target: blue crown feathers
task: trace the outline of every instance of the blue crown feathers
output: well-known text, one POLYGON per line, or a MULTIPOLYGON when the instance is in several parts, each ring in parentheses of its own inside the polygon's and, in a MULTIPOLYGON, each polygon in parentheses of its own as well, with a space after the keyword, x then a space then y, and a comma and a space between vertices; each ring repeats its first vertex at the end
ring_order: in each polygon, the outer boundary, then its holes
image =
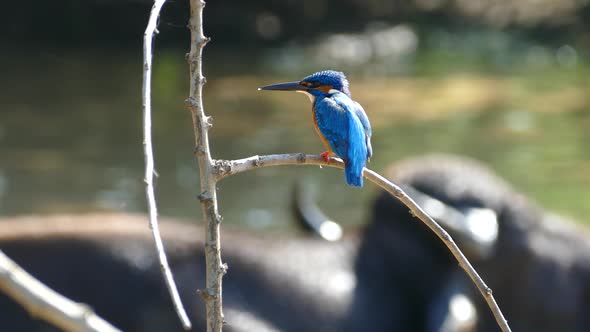
POLYGON ((304 78, 303 81, 313 83, 317 82, 321 85, 329 85, 347 95, 351 98, 349 87, 349 83, 344 73, 332 70, 324 70, 310 75, 304 78))

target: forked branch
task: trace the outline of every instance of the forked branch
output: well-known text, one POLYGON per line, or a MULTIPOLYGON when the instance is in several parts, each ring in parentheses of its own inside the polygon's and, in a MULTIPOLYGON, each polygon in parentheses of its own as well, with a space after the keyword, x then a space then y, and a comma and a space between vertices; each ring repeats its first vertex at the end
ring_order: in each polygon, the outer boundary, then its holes
POLYGON ((202 71, 202 51, 209 39, 204 36, 202 20, 205 3, 201 0, 190 0, 190 20, 189 25, 191 34, 190 45, 190 52, 187 59, 190 67, 190 86, 189 97, 186 102, 190 111, 195 138, 195 151, 200 177, 200 189, 199 200, 201 204, 204 222, 206 223, 205 255, 206 267, 206 289, 198 291, 206 304, 207 332, 220 332, 223 326, 224 318, 222 310, 222 279, 227 270, 227 265, 222 262, 221 257, 220 227, 221 217, 218 212, 216 182, 216 175, 213 161, 211 157, 208 135, 208 131, 211 126, 211 118, 205 114, 203 105, 202 90, 205 80, 202 71))
MULTIPOLYGON (((222 287, 222 278, 228 267, 221 262, 220 229, 221 217, 218 212, 216 186, 216 182, 231 175, 262 167, 285 165, 319 165, 343 168, 342 160, 333 158, 328 165, 320 156, 300 154, 293 154, 258 156, 237 160, 214 160, 211 156, 208 138, 208 131, 211 126, 210 117, 205 115, 201 91, 205 81, 202 71, 202 49, 209 40, 203 35, 202 14, 205 3, 201 0, 190 0, 191 13, 190 17, 191 49, 187 60, 190 67, 190 91, 187 105, 191 113, 195 138, 195 152, 199 168, 201 191, 199 197, 201 203, 204 219, 207 224, 205 245, 206 263, 206 290, 199 291, 207 306, 207 332, 218 332, 222 330, 223 320, 221 291, 222 287)), ((509 332, 510 329, 493 296, 491 290, 483 281, 457 246, 449 234, 430 217, 400 188, 375 172, 365 169, 364 176, 400 200, 442 240, 481 292, 493 313, 498 324, 504 332, 509 332)), ((150 40, 150 53, 146 53, 144 44, 144 54, 149 54, 150 65, 144 64, 144 110, 149 109, 149 89, 145 89, 146 75, 152 75, 148 70, 151 65, 151 37, 150 40)), ((146 166, 146 184, 151 175, 146 166)), ((147 35, 144 41, 147 46, 147 35)), ((151 197, 148 191, 148 202, 151 197)))

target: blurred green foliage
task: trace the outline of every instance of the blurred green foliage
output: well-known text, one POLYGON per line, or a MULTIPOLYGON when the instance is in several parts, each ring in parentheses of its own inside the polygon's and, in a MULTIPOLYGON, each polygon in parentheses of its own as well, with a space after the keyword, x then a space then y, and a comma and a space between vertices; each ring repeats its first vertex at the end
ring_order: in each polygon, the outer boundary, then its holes
MULTIPOLYGON (((588 221, 590 194, 590 97, 586 91, 590 82, 589 43, 590 4, 586 1, 432 0, 399 1, 361 0, 209 1, 205 11, 206 32, 214 40, 205 49, 205 108, 214 118, 211 143, 215 158, 237 158, 256 154, 294 152, 320 153, 322 145, 313 132, 307 99, 297 94, 268 94, 256 92, 256 87, 274 82, 296 79, 319 69, 336 68, 349 74, 353 97, 363 104, 373 123, 375 156, 369 166, 379 171, 395 160, 423 153, 458 153, 484 160, 517 188, 549 208, 588 221)), ((0 69, 0 214, 71 212, 102 210, 145 211, 142 177, 140 98, 141 74, 141 38, 151 3, 147 1, 90 0, 85 2, 59 1, 44 3, 10 2, 6 3, 0 69)), ((192 157, 192 127, 183 101, 188 94, 188 71, 183 55, 188 50, 187 1, 168 1, 160 19, 154 67, 154 141, 158 179, 159 206, 162 214, 186 217, 199 216, 196 201, 197 175, 192 157)), ((290 188, 295 180, 306 177, 321 187, 320 204, 332 218, 345 223, 361 223, 374 193, 370 185, 364 190, 346 190, 339 171, 310 168, 269 168, 220 182, 221 210, 227 223, 259 228, 289 227, 290 188)))

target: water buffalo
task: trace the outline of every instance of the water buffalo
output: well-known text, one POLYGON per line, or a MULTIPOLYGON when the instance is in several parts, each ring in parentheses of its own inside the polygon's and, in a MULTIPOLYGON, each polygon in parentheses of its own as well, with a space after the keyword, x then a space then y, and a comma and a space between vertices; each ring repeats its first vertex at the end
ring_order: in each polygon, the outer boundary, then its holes
MULTIPOLYGON (((351 232, 338 241, 326 241, 317 237, 250 233, 227 229, 223 233, 223 256, 230 268, 224 280, 224 307, 228 331, 498 331, 487 307, 438 238, 409 213, 407 208, 385 193, 379 193, 372 206, 370 220, 361 231, 351 232)), ((451 232, 489 285, 515 331, 581 331, 587 326, 590 295, 588 237, 569 224, 537 207, 480 164, 463 158, 435 156, 406 160, 392 165, 385 174, 404 187, 451 232)), ((34 216, 5 218, 0 225, 0 249, 49 286, 75 300, 89 304, 97 313, 125 331, 181 331, 160 276, 145 216, 124 214, 93 214, 89 215, 34 216)), ((173 271, 196 331, 204 331, 204 307, 195 291, 204 285, 203 235, 200 227, 164 219, 162 229, 173 271)), ((52 331, 50 326, 31 317, 6 297, 0 296, 0 323, 6 331, 52 331)))
MULTIPOLYGON (((460 211, 493 211, 497 221, 497 237, 486 223, 480 233, 485 234, 480 238, 492 241, 475 241, 485 250, 465 250, 468 257, 491 288, 513 331, 535 331, 539 332, 562 331, 588 331, 590 319, 590 233, 562 217, 547 212, 516 191, 480 163, 463 158, 444 156, 431 156, 411 159, 392 165, 386 173, 387 177, 401 184, 410 190, 416 190, 460 211)), ((436 285, 440 280, 437 275, 431 275, 427 266, 439 266, 439 271, 459 268, 450 264, 446 252, 429 232, 412 231, 407 228, 424 228, 420 223, 403 223, 403 206, 383 192, 376 201, 373 211, 373 216, 364 239, 382 238, 387 247, 378 249, 382 254, 378 256, 375 248, 371 256, 390 259, 390 264, 401 264, 411 267, 396 284, 401 285, 410 284, 417 279, 424 285, 436 285), (413 234, 416 238, 408 239, 406 234, 413 234), (387 224, 396 223, 394 228, 387 224)), ((476 331, 500 331, 493 317, 477 291, 464 279, 471 291, 470 299, 475 303, 477 315, 476 331)), ((490 219, 477 214, 472 223, 476 229, 483 222, 490 219)), ((432 289, 424 288, 425 293, 417 302, 422 303, 432 289)), ((361 245, 359 256, 374 247, 361 245)), ((461 238, 470 233, 464 230, 456 237, 461 238)), ((466 249, 470 248, 463 243, 459 243, 466 249)))

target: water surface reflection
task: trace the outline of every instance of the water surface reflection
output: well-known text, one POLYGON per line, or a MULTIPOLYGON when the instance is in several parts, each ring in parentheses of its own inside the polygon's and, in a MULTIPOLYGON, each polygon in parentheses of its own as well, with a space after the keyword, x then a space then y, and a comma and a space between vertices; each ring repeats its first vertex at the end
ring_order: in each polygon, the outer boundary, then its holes
MULTIPOLYGON (((353 96, 364 105, 373 123, 375 156, 369 167, 380 170, 393 160, 424 153, 443 152, 469 155, 489 163, 511 182, 546 206, 582 219, 590 213, 590 152, 586 145, 590 140, 590 98, 583 90, 587 70, 579 65, 576 69, 546 70, 541 80, 537 71, 499 77, 491 74, 463 74, 368 78, 358 75, 351 76, 353 96)), ((45 54, 41 60, 24 55, 5 55, 0 83, 3 88, 0 115, 0 214, 7 215, 26 213, 73 212, 104 210, 145 211, 140 98, 141 61, 136 54, 73 54, 45 54)), ((237 158, 258 154, 294 152, 320 153, 323 148, 312 128, 309 102, 300 94, 262 94, 255 90, 260 85, 295 78, 284 75, 229 75, 210 57, 205 94, 206 111, 215 117, 211 140, 215 158, 237 158)), ((320 203, 331 217, 344 223, 357 223, 363 220, 375 188, 368 184, 363 191, 347 188, 339 171, 309 167, 281 167, 260 170, 230 178, 219 184, 220 207, 226 223, 262 229, 288 226, 291 222, 288 208, 293 182, 300 178, 317 183, 320 203)), ((182 53, 164 52, 156 61, 154 84, 154 141, 158 178, 156 182, 160 214, 200 219, 197 176, 192 155, 193 140, 189 115, 182 102, 187 96, 187 74, 182 53)))

